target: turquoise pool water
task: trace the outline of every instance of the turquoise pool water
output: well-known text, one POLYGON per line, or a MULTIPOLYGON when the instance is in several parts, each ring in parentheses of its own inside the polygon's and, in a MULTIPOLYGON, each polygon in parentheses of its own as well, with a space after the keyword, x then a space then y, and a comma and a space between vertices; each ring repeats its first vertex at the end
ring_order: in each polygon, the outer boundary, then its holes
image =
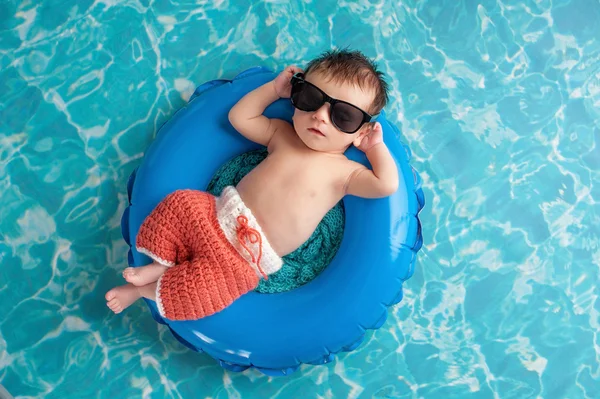
POLYGON ((135 0, 22 1, 4 0, 0 2, 0 357, 0 383, 19 398, 600 398, 600 45, 600 3, 594 0, 458 1, 271 1, 267 2, 135 0), (405 300, 391 311, 387 322, 355 352, 341 355, 329 366, 305 366, 288 378, 268 378, 253 370, 238 375, 223 371, 210 357, 187 350, 153 320, 141 302, 120 316, 111 315, 102 298, 107 289, 121 282, 120 272, 126 265, 127 247, 120 234, 120 217, 126 205, 126 179, 142 158, 158 127, 183 105, 196 85, 207 80, 233 77, 237 72, 259 64, 277 70, 292 62, 301 65, 327 47, 356 46, 380 62, 393 88, 388 112, 402 130, 402 138, 414 152, 413 164, 423 178, 428 205, 421 214, 425 242, 413 277, 405 285, 405 300))

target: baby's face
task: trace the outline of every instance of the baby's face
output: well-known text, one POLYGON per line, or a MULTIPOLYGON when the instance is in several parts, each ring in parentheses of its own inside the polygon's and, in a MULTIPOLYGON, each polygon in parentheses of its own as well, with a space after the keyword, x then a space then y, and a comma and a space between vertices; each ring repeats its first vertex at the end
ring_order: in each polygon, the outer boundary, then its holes
MULTIPOLYGON (((316 151, 335 153, 342 153, 352 144, 356 142, 366 134, 369 124, 365 124, 356 132, 352 134, 345 133, 337 129, 332 123, 330 115, 330 103, 325 103, 317 111, 308 112, 295 109, 293 120, 295 131, 302 141, 310 148, 316 151)), ((366 91, 355 85, 349 84, 340 84, 332 81, 320 73, 310 73, 304 79, 313 84, 333 98, 351 103, 361 109, 367 111, 374 100, 375 94, 371 89, 366 91)))

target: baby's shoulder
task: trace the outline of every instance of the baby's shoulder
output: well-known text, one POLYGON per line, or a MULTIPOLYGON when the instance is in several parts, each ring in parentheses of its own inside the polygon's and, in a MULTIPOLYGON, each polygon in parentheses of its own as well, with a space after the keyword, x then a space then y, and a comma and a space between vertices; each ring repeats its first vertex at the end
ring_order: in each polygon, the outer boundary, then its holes
POLYGON ((288 121, 280 119, 271 119, 271 122, 273 130, 273 135, 268 147, 269 152, 273 152, 277 148, 282 146, 287 147, 293 140, 293 136, 295 133, 293 125, 288 122, 288 121))
POLYGON ((352 160, 348 158, 344 155, 343 155, 338 159, 338 163, 343 167, 349 169, 359 169, 366 168, 364 165, 358 162, 352 160))
POLYGON ((320 166, 321 174, 326 173, 328 176, 326 180, 333 184, 332 187, 344 195, 348 183, 352 177, 354 175, 360 171, 366 169, 366 167, 360 163, 350 160, 343 154, 339 157, 335 157, 329 158, 329 164, 320 166))
POLYGON ((330 165, 326 168, 331 171, 335 171, 338 177, 342 179, 346 179, 350 175, 360 170, 366 169, 366 167, 360 163, 348 159, 344 154, 338 157, 329 158, 330 165))

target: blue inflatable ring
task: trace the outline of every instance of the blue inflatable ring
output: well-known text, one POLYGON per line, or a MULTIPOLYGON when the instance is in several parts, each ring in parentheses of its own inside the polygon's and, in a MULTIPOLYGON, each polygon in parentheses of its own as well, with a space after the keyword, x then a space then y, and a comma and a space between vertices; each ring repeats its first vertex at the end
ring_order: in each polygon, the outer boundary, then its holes
MULTIPOLYGON (((412 275, 416 256, 422 242, 418 213, 425 203, 419 176, 409 164, 409 150, 399 142, 397 129, 386 121, 384 115, 378 119, 383 126, 384 138, 399 168, 400 183, 398 191, 389 198, 374 200, 347 196, 344 200, 346 220, 342 244, 332 263, 310 283, 291 291, 277 294, 247 293, 224 310, 212 316, 194 321, 173 321, 160 318, 154 301, 146 301, 156 321, 168 326, 176 338, 189 348, 209 354, 228 370, 241 371, 254 366, 266 375, 285 375, 294 371, 302 364, 322 364, 330 362, 337 352, 354 350, 362 342, 366 329, 377 329, 385 322, 388 306, 398 303, 402 297, 402 283, 412 275)), ((128 262, 132 267, 150 263, 150 259, 135 250, 134 241, 142 221, 166 195, 178 189, 190 188, 204 190, 219 167, 232 158, 260 146, 245 139, 228 122, 228 111, 243 95, 275 77, 274 73, 262 68, 253 68, 242 73, 232 80, 215 80, 198 87, 189 103, 162 127, 137 170, 132 173, 128 183, 129 205, 122 216, 122 234, 130 247, 128 262)), ((288 100, 278 100, 265 111, 266 116, 291 120, 293 109, 288 100)), ((347 151, 348 158, 367 164, 363 153, 353 148, 347 151)))

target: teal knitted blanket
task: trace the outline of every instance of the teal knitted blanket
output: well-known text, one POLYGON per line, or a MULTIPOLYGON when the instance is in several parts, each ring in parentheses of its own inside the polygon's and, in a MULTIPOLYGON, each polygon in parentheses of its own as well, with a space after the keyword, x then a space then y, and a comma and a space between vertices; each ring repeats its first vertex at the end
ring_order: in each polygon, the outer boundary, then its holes
MULTIPOLYGON (((310 282, 330 263, 340 246, 342 240, 344 225, 344 212, 343 203, 339 202, 336 206, 327 213, 310 238, 299 248, 283 258, 284 263, 280 271, 269 276, 269 280, 262 280, 255 291, 262 293, 277 293, 291 290, 310 282)), ((218 170, 208 186, 207 191, 214 195, 218 196, 226 186, 237 185, 240 180, 263 160, 268 154, 266 150, 256 150, 241 155, 233 159, 224 165, 218 170)))

